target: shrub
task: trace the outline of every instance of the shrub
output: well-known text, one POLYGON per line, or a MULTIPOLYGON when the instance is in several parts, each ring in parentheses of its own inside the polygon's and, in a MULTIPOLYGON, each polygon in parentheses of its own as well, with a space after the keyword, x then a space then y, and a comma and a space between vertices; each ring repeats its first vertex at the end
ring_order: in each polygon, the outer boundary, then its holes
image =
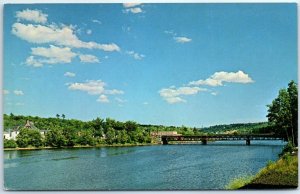
POLYGON ((17 145, 16 141, 11 139, 12 140, 9 140, 5 139, 4 142, 4 148, 16 148, 17 146, 17 145))

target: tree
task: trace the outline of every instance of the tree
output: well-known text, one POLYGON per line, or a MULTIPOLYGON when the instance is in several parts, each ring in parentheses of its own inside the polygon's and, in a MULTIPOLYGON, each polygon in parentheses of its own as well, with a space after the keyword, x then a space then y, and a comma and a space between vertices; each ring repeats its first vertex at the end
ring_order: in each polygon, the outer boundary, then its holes
POLYGON ((77 133, 76 132, 73 128, 69 129, 65 128, 62 131, 62 133, 65 139, 65 144, 68 146, 74 146, 77 141, 78 137, 77 133))
POLYGON ((126 122, 125 122, 124 126, 126 131, 136 131, 138 127, 138 124, 136 122, 132 121, 128 121, 126 122))
POLYGON ((57 119, 61 116, 58 114, 56 114, 57 119))
POLYGON ((290 105, 292 116, 292 126, 293 132, 295 136, 294 138, 294 142, 297 147, 298 143, 298 93, 297 84, 293 81, 291 81, 288 85, 288 89, 287 89, 290 99, 290 105))
POLYGON ((92 135, 92 131, 90 130, 82 130, 81 132, 80 130, 80 135, 79 135, 77 143, 81 145, 95 145, 95 140, 92 135))
POLYGON ((42 145, 42 137, 39 131, 37 130, 25 128, 22 128, 17 136, 17 141, 16 141, 19 147, 26 147, 30 146, 39 147, 42 145))
POLYGON ((65 119, 65 114, 62 114, 62 118, 65 119))
POLYGON ((108 128, 106 135, 106 142, 107 144, 111 144, 115 143, 115 137, 116 139, 115 130, 114 129, 110 127, 111 128, 108 128))
POLYGON ((298 122, 296 118, 298 118, 298 113, 297 105, 298 107, 297 92, 297 87, 295 83, 296 82, 290 81, 288 89, 281 89, 279 92, 278 97, 274 99, 270 105, 267 105, 268 109, 268 121, 272 123, 274 125, 275 131, 276 134, 283 135, 287 138, 286 139, 291 141, 293 145, 298 145, 298 140, 297 142, 298 135, 297 130, 298 132, 298 122))
POLYGON ((62 147, 62 146, 66 145, 66 140, 62 133, 62 131, 58 129, 51 129, 53 130, 48 131, 45 136, 45 141, 46 145, 53 147, 62 147))

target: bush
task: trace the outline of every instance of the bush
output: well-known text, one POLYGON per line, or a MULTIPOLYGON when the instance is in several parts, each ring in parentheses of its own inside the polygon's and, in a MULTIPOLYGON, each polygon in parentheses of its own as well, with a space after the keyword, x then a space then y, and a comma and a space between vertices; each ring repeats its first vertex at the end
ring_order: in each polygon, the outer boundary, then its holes
POLYGON ((17 146, 17 145, 16 141, 11 139, 12 140, 9 140, 5 139, 4 142, 4 148, 16 148, 17 146))
POLYGON ((282 156, 286 153, 292 153, 294 148, 294 147, 291 141, 289 141, 284 147, 282 151, 279 155, 280 158, 282 156))

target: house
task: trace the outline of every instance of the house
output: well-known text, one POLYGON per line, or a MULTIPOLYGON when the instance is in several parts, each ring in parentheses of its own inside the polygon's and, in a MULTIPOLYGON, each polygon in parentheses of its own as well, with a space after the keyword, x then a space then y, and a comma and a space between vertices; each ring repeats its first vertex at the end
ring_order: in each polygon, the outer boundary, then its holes
MULTIPOLYGON (((19 132, 20 126, 18 126, 13 129, 8 129, 8 131, 4 131, 3 134, 3 138, 9 140, 16 140, 16 138, 20 131, 19 132)), ((23 128, 39 130, 42 137, 45 137, 45 135, 47 132, 47 130, 40 130, 36 127, 35 128, 34 123, 28 120, 27 119, 26 123, 23 128)))
POLYGON ((9 129, 8 132, 6 131, 3 132, 3 138, 8 140, 12 140, 10 139, 16 140, 17 135, 19 134, 19 130, 15 130, 9 129))

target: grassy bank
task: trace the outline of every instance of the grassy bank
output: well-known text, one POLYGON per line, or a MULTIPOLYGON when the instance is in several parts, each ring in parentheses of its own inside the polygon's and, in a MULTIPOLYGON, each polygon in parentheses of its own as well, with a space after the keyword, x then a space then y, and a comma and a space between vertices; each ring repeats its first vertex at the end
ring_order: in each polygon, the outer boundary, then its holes
POLYGON ((235 179, 230 183, 226 186, 226 189, 276 189, 280 188, 284 189, 291 188, 298 188, 298 159, 297 152, 292 153, 287 153, 283 155, 280 159, 275 162, 269 162, 266 167, 259 171, 259 173, 254 176, 250 177, 244 177, 235 179))

